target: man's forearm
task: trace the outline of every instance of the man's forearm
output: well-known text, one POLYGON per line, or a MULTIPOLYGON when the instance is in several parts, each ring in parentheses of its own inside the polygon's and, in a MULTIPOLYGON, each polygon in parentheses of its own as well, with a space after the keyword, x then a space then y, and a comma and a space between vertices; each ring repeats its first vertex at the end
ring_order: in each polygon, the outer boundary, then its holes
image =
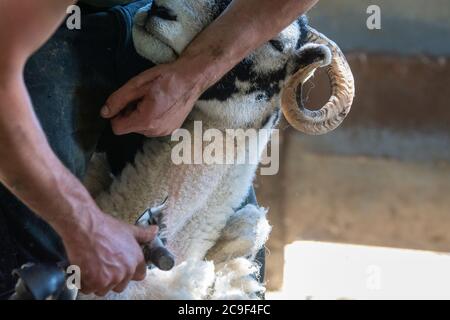
POLYGON ((78 215, 72 217, 70 213, 83 212, 72 207, 75 203, 85 202, 87 206, 93 202, 87 192, 80 183, 62 164, 49 147, 45 136, 32 110, 31 103, 21 76, 17 75, 8 79, 0 79, 0 163, 0 181, 13 193, 33 210, 50 223, 59 233, 64 233, 64 227, 68 225, 74 226, 84 224, 85 228, 89 223, 89 218, 78 215))
POLYGON ((206 88, 217 82, 220 78, 255 49, 274 37, 299 16, 311 8, 319 0, 234 0, 223 14, 217 19, 196 38, 179 58, 185 61, 192 67, 199 71, 203 79, 200 83, 206 88))
POLYGON ((64 18, 67 6, 75 2, 74 0, 45 0, 37 2, 33 0, 3 0, 0 4, 0 181, 28 206, 51 224, 61 233, 66 225, 73 220, 78 220, 78 224, 72 223, 71 226, 89 224, 88 217, 70 215, 83 210, 74 210, 75 203, 85 203, 92 206, 93 201, 81 184, 63 165, 52 151, 34 113, 32 106, 23 78, 23 69, 26 61, 33 52, 39 48, 51 35, 64 18))

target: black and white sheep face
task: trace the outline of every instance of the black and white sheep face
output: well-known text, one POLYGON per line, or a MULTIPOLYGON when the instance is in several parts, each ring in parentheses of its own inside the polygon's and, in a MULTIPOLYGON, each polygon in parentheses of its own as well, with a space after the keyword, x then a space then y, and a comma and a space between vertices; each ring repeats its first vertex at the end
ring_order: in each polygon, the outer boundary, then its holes
POLYGON ((206 0, 155 0, 152 4, 140 10, 135 19, 136 25, 134 32, 134 38, 135 42, 139 43, 139 47, 143 47, 140 54, 157 64, 165 63, 173 61, 186 47, 194 38, 198 34, 216 17, 216 11, 213 7, 216 1, 206 0))
MULTIPOLYGON (((219 82, 204 93, 196 107, 213 119, 229 120, 228 124, 239 126, 247 126, 253 124, 261 117, 265 118, 273 112, 279 104, 273 102, 273 98, 277 98, 286 79, 296 71, 302 62, 300 58, 306 37, 306 18, 302 17, 290 25, 275 38, 256 50, 222 78, 219 82), (240 118, 236 119, 238 113, 240 118)), ((155 0, 152 5, 141 10, 136 17, 133 33, 136 49, 140 54, 156 64, 171 62, 179 55, 194 38, 200 32, 226 9, 231 0, 155 0)), ((318 46, 315 50, 320 57, 326 55, 327 48, 318 46)))

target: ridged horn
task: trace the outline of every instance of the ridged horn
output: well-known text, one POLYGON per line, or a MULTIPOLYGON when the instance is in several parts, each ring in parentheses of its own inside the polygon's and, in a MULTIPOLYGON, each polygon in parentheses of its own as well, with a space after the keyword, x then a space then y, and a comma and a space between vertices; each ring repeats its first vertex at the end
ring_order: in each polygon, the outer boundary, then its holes
POLYGON ((343 121, 349 113, 352 105, 355 94, 354 78, 349 65, 344 55, 338 46, 324 35, 313 29, 309 28, 307 39, 308 43, 313 43, 326 45, 331 51, 332 55, 332 61, 327 67, 327 73, 331 83, 331 96, 327 103, 319 110, 309 110, 305 108, 301 100, 297 98, 302 86, 312 75, 317 68, 322 66, 320 62, 303 67, 298 71, 288 80, 281 93, 281 109, 287 121, 296 129, 304 133, 311 135, 318 135, 325 134, 337 128, 343 121))

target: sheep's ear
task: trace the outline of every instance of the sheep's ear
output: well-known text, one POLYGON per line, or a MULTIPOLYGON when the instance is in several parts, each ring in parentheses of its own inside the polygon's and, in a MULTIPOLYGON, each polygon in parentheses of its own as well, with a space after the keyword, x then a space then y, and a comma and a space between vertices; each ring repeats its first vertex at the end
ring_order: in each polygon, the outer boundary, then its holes
POLYGON ((296 53, 296 65, 300 67, 306 66, 320 62, 322 66, 326 66, 330 64, 332 59, 332 55, 330 49, 325 45, 319 44, 309 43, 300 48, 296 53))

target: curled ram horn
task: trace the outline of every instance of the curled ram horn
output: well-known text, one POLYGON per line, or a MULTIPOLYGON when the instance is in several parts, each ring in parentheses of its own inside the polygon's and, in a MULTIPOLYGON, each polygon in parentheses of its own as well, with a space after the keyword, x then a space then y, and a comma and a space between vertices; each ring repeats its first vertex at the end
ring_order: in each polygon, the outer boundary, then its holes
POLYGON ((313 43, 326 45, 331 51, 332 55, 332 61, 327 67, 327 71, 331 84, 331 96, 327 103, 319 110, 308 110, 298 98, 298 90, 301 90, 302 86, 311 76, 317 68, 322 66, 320 61, 303 67, 292 76, 287 82, 281 93, 281 108, 288 122, 296 129, 307 134, 314 135, 318 135, 325 134, 337 128, 343 121, 349 113, 355 93, 354 80, 350 67, 344 55, 338 46, 324 35, 309 27, 308 42, 313 43))

